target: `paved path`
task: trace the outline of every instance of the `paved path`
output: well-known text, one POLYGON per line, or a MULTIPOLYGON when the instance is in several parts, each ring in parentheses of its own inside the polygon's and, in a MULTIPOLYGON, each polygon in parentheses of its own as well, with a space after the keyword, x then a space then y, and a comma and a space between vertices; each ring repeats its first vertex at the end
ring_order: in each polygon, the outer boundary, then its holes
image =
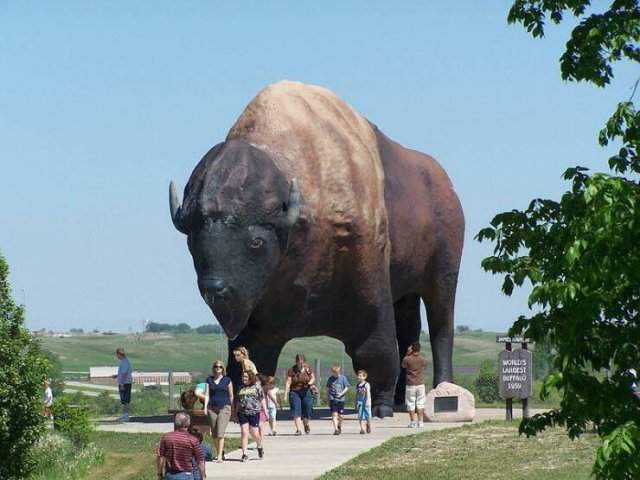
MULTIPOLYGON (((227 462, 221 463, 207 462, 207 477, 218 479, 256 479, 260 478, 281 479, 313 479, 345 462, 351 458, 382 443, 392 437, 417 433, 421 431, 457 427, 465 424, 455 423, 426 423, 424 429, 407 429, 408 418, 406 414, 397 414, 393 417, 382 420, 374 419, 371 434, 360 435, 357 421, 354 415, 348 415, 343 427, 343 435, 333 436, 333 428, 329 419, 325 415, 311 423, 312 431, 310 435, 294 436, 293 421, 285 420, 278 423, 278 437, 265 437, 264 443, 265 453, 264 459, 259 460, 255 449, 251 449, 249 453, 250 460, 245 463, 240 462, 241 450, 227 453, 227 462)), ((153 424, 130 423, 101 425, 97 429, 102 430, 128 432, 166 432, 172 430, 172 424, 153 424)), ((504 409, 477 409, 476 422, 492 419, 504 419, 504 409)), ((231 423, 227 435, 231 437, 239 437, 239 426, 231 423)), ((521 413, 514 408, 514 415, 521 413)))

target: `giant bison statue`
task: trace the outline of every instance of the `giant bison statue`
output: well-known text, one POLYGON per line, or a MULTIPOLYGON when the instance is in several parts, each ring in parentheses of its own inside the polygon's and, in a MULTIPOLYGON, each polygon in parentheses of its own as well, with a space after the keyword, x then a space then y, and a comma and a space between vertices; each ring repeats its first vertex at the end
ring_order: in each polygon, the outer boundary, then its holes
MULTIPOLYGON (((285 80, 265 88, 251 101, 222 142, 212 148, 199 162, 185 187, 182 205, 170 183, 170 212, 175 227, 185 235, 197 275, 198 289, 229 338, 229 351, 241 344, 248 348, 260 372, 273 375, 284 343, 296 337, 327 335, 343 342, 355 369, 367 369, 372 387, 373 414, 381 417, 393 415, 394 393, 396 405, 404 400, 405 379, 400 367, 401 356, 420 333, 420 298, 425 301, 433 356, 434 384, 452 380, 452 355, 455 295, 463 240, 464 220, 459 200, 444 169, 431 157, 399 145, 327 89, 285 80)), ((237 364, 229 357, 230 375, 238 378, 237 364)))

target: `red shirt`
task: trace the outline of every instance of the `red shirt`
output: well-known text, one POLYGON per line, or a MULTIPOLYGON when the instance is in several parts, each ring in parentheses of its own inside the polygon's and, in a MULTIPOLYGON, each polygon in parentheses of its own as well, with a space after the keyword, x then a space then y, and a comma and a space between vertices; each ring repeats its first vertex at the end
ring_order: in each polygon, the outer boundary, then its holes
POLYGON ((204 455, 197 439, 185 430, 177 430, 172 432, 167 433, 161 438, 159 450, 159 455, 165 458, 167 463, 167 471, 174 472, 192 472, 192 458, 196 457, 197 463, 204 462, 204 455))

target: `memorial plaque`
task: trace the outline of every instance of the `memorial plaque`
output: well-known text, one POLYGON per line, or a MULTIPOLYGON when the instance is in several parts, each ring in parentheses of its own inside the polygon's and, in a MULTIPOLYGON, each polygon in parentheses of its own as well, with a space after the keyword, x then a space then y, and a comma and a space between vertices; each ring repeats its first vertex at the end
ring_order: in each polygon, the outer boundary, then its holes
POLYGON ((527 350, 518 349, 514 351, 502 351, 499 355, 499 390, 500 398, 505 399, 513 398, 522 399, 531 397, 533 393, 532 386, 532 353, 527 350))
POLYGON ((434 413, 447 412, 458 412, 458 396, 452 397, 438 397, 434 398, 434 413))

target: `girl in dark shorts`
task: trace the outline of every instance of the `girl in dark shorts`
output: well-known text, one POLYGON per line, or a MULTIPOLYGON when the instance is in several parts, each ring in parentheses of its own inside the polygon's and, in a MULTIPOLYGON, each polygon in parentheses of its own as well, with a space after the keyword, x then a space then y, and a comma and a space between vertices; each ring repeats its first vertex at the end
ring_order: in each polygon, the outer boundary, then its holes
POLYGON ((256 443, 259 457, 263 458, 264 452, 262 442, 262 438, 259 431, 260 419, 260 411, 266 411, 265 396, 261 386, 256 383, 256 375, 250 371, 245 371, 242 375, 242 385, 238 391, 237 395, 238 399, 238 418, 241 428, 242 462, 248 461, 247 448, 250 433, 256 443))

